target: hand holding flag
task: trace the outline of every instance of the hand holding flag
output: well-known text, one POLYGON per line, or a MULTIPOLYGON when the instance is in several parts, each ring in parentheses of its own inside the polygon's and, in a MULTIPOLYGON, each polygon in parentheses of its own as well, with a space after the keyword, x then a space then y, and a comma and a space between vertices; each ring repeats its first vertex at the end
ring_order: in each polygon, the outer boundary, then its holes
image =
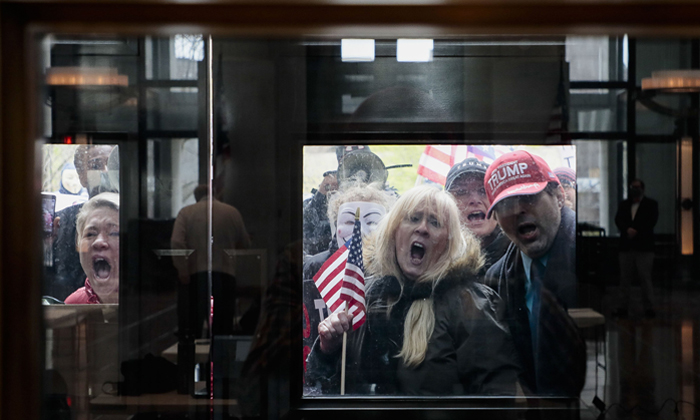
POLYGON ((314 277, 314 281, 322 297, 333 314, 319 324, 319 333, 321 350, 329 353, 335 351, 339 344, 337 340, 342 333, 341 390, 341 395, 345 395, 345 370, 347 333, 352 322, 353 330, 358 328, 366 321, 365 306, 365 294, 364 271, 362 252, 362 240, 360 216, 360 208, 358 208, 355 215, 355 222, 351 239, 329 258, 314 277))
POLYGON ((359 207, 356 214, 352 237, 326 261, 314 277, 314 281, 321 295, 332 314, 343 311, 347 302, 347 313, 352 316, 352 322, 353 330, 358 328, 366 321, 365 306, 365 295, 364 268, 362 254, 362 244, 361 223, 359 219, 359 207))

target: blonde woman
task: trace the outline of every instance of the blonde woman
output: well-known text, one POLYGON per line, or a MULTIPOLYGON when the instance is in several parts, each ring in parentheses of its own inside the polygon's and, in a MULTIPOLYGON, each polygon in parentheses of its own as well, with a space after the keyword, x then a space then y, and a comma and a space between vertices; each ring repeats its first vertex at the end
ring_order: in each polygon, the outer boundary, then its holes
POLYGON ((350 332, 351 319, 343 313, 333 314, 318 325, 319 338, 307 361, 307 381, 325 382, 328 387, 336 386, 339 378, 339 354, 343 332, 348 331, 349 339, 346 386, 349 393, 365 393, 409 395, 514 395, 517 369, 514 349, 507 328, 498 321, 497 310, 499 299, 494 291, 477 282, 476 274, 483 263, 478 240, 461 226, 457 205, 451 195, 431 186, 419 186, 410 190, 399 199, 368 240, 364 250, 366 272, 369 276, 366 297, 368 309, 367 321, 358 331, 350 332))

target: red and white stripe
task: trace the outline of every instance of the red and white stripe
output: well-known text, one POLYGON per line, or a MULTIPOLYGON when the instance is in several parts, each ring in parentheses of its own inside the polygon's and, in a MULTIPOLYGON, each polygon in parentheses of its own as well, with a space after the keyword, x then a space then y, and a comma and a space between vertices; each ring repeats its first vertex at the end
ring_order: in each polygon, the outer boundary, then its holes
POLYGON ((344 245, 335 252, 323 265, 313 278, 316 285, 322 297, 331 313, 335 313, 338 309, 342 310, 344 301, 341 297, 341 292, 349 249, 344 245))

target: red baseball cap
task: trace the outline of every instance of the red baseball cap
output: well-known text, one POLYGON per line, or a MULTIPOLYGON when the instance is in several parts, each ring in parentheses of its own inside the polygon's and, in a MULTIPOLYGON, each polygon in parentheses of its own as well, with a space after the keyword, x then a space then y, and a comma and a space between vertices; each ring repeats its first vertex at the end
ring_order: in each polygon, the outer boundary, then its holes
POLYGON ((546 162, 540 157, 523 150, 519 150, 505 154, 496 159, 489 167, 484 177, 484 186, 491 205, 486 216, 490 217, 493 210, 497 203, 509 197, 521 195, 534 195, 544 190, 549 182, 555 182, 559 185, 559 180, 546 162))

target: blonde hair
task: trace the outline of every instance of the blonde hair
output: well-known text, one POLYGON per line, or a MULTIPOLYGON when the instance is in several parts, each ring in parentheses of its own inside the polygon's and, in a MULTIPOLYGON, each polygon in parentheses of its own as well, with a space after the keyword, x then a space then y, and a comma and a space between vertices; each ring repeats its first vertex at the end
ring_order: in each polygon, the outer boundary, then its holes
POLYGON ((119 213, 119 194, 110 192, 106 192, 94 196, 83 205, 78 214, 76 220, 76 246, 79 245, 81 234, 84 228, 90 213, 99 208, 109 208, 119 213))
POLYGON ((381 188, 381 184, 377 183, 368 184, 357 182, 348 182, 343 184, 340 190, 329 193, 327 214, 332 226, 336 227, 338 212, 341 205, 350 202, 373 202, 381 205, 388 211, 396 201, 396 197, 392 194, 385 191, 381 188))
MULTIPOLYGON (((483 264, 483 260, 479 243, 472 233, 461 224, 459 211, 453 196, 433 186, 424 185, 410 189, 398 200, 393 208, 380 223, 371 240, 371 246, 365 248, 364 259, 367 272, 377 277, 394 276, 399 280, 403 293, 405 278, 397 260, 395 235, 400 224, 408 217, 419 210, 428 211, 434 214, 441 226, 445 226, 449 234, 445 250, 435 263, 416 279, 415 283, 431 283, 433 292, 440 281, 455 270, 462 270, 466 273, 476 273, 483 264)), ((413 300, 404 323, 404 339, 401 351, 397 356, 402 358, 405 364, 410 367, 416 367, 424 360, 429 340, 435 324, 432 292, 430 298, 413 300)))

